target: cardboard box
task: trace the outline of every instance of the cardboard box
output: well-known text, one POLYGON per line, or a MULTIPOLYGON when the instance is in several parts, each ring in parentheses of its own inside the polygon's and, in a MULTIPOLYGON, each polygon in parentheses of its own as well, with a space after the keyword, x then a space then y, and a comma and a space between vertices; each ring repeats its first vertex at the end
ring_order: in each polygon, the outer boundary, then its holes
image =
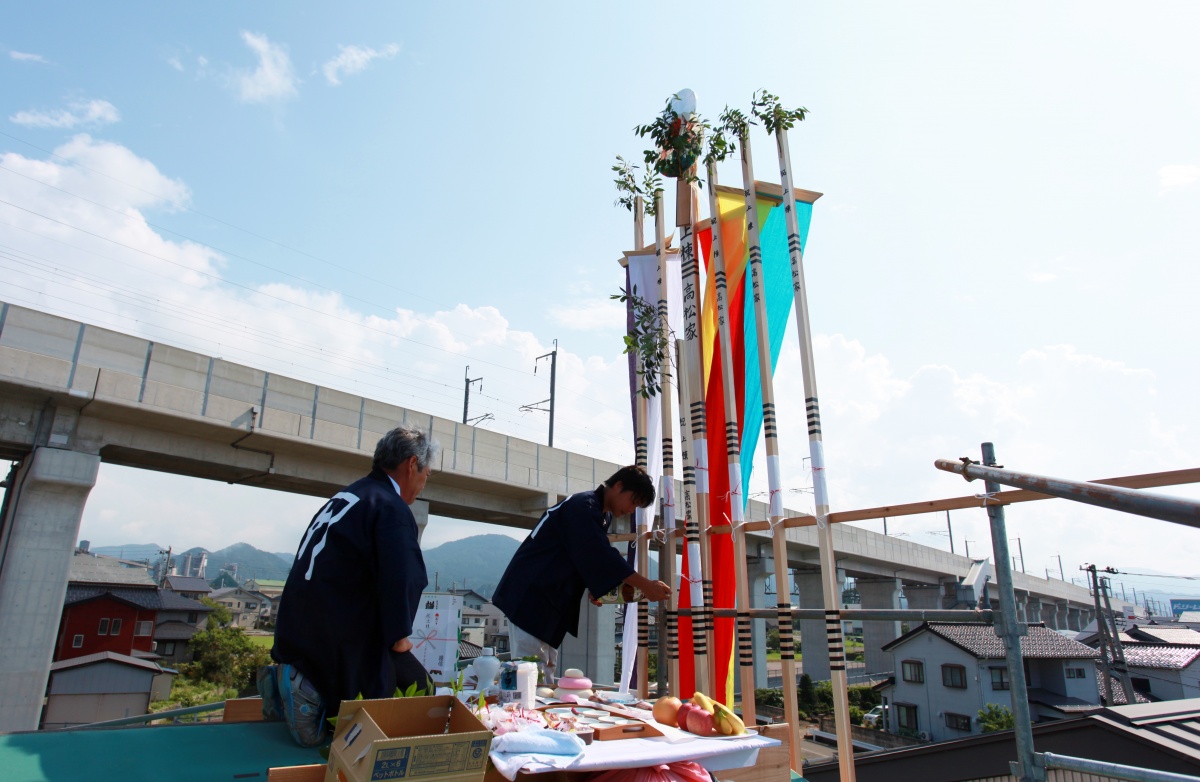
POLYGON ((414 620, 410 640, 414 643, 413 653, 429 673, 435 683, 444 684, 453 680, 457 674, 459 635, 462 620, 463 596, 439 593, 422 594, 420 606, 414 620))
POLYGON ((488 758, 492 734, 462 703, 452 696, 343 701, 330 751, 325 782, 371 782, 375 780, 416 780, 420 782, 482 782, 488 758))

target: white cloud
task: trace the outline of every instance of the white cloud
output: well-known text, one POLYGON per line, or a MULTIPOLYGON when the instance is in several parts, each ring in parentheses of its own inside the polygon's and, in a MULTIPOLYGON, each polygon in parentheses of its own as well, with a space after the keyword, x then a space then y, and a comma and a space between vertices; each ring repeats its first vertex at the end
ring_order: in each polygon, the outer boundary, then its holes
POLYGON ((113 104, 104 100, 95 99, 88 101, 76 101, 69 104, 68 108, 49 111, 30 110, 20 111, 9 117, 10 121, 16 124, 29 127, 70 129, 83 126, 90 127, 98 127, 118 122, 120 118, 119 112, 113 104))
POLYGON ((178 71, 182 72, 184 70, 184 66, 178 57, 173 56, 167 59, 167 63, 173 68, 178 71))
POLYGON ((585 331, 623 329, 626 321, 626 312, 623 304, 609 299, 593 297, 571 305, 555 305, 550 308, 549 315, 557 325, 567 329, 585 331))
POLYGON ((9 55, 11 59, 19 61, 32 62, 46 64, 49 62, 43 56, 32 53, 19 52, 14 50, 10 50, 9 55))
POLYGON ((298 83, 289 57, 283 45, 274 44, 264 35, 243 31, 241 35, 244 42, 258 56, 258 65, 253 71, 243 70, 235 72, 234 83, 240 100, 247 103, 263 103, 287 99, 296 96, 298 83))
POLYGON ((19 62, 40 62, 44 65, 49 65, 49 61, 40 54, 31 54, 28 52, 17 52, 17 50, 10 49, 7 56, 19 62))
POLYGON ((1044 272, 1033 272, 1028 274, 1027 277, 1031 282, 1040 283, 1047 283, 1056 281, 1060 277, 1056 273, 1042 271, 1044 272))
POLYGON ((341 76, 357 73, 365 69, 374 60, 379 58, 388 59, 393 58, 400 50, 400 46, 394 42, 386 46, 381 50, 353 45, 349 46, 340 46, 338 55, 327 61, 323 66, 323 72, 329 84, 336 86, 341 84, 341 76))
MULTIPOLYGON (((0 177, 0 198, 61 221, 62 225, 0 205, 0 219, 15 226, 11 241, 23 260, 0 259, 0 298, 332 388, 457 420, 462 416, 464 365, 484 386, 471 396, 471 416, 494 414, 485 428, 544 444, 548 427, 547 414, 518 408, 550 397, 547 362, 533 375, 534 360, 552 349, 529 332, 516 330, 501 307, 459 305, 436 313, 364 311, 337 294, 278 282, 249 291, 216 280, 227 260, 211 248, 163 237, 146 223, 145 213, 188 202, 188 188, 127 148, 81 135, 54 151, 69 162, 0 154, 0 165, 63 189, 51 190, 21 177, 0 177), (112 207, 113 212, 65 194, 64 190, 112 207), (119 240, 116 246, 66 226, 119 240)), ((1014 469, 1087 479, 1182 468, 1200 459, 1186 428, 1196 419, 1187 399, 1165 398, 1155 373, 1067 345, 1013 346, 1011 353, 992 354, 978 371, 944 364, 905 367, 850 334, 818 334, 814 340, 831 499, 835 511, 979 493, 983 488, 933 469, 934 458, 978 457, 979 442, 995 441, 1001 462, 1014 469)), ((141 542, 214 548, 241 540, 270 551, 290 551, 320 501, 273 492, 105 467, 86 507, 81 535, 99 545, 141 542)), ((1021 537, 1030 572, 1037 573, 1058 552, 1069 569, 1083 556, 1116 566, 1152 565, 1166 571, 1191 572, 1196 532, 1060 501, 1016 505, 1008 511, 1010 536, 1021 537)), ((602 356, 558 351, 555 446, 615 462, 629 461, 632 451, 626 360, 620 353, 618 322, 611 349, 602 356)), ((793 328, 786 336, 775 384, 784 482, 790 508, 805 510, 810 482, 799 349, 793 328)), ((986 514, 980 508, 952 513, 958 549, 969 538, 974 555, 990 551, 986 514)), ((893 518, 890 530, 918 536, 945 527, 945 515, 893 518)), ((428 546, 475 528, 433 520, 428 546)), ((760 457, 750 491, 766 489, 760 457)), ((611 329, 602 308, 594 309, 596 329, 611 329)), ((947 541, 925 535, 916 541, 946 547, 947 541)))
POLYGON ((1200 179, 1200 165, 1168 165, 1160 168, 1158 172, 1161 186, 1164 190, 1188 186, 1200 179))

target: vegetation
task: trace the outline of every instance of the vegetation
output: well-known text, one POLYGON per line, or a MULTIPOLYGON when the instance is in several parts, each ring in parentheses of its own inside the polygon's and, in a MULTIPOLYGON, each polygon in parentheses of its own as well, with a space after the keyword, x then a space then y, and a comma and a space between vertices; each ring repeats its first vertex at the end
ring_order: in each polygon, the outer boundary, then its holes
POLYGON ((986 733, 1004 730, 1013 729, 1015 725, 1013 713, 1008 707, 996 704, 988 704, 977 713, 981 723, 981 732, 986 733))
POLYGON ((201 602, 213 609, 207 618, 205 629, 196 633, 190 641, 193 661, 179 666, 180 675, 174 679, 169 699, 152 702, 149 709, 152 713, 206 704, 257 693, 256 677, 259 667, 271 663, 269 651, 273 643, 273 636, 248 636, 242 628, 228 626, 232 619, 231 610, 208 598, 201 598, 201 602))

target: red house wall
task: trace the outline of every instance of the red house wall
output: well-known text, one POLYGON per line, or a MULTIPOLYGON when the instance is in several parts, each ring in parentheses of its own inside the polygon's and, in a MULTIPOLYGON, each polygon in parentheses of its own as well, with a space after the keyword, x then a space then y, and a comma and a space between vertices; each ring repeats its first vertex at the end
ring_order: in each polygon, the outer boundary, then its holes
POLYGON ((140 609, 110 597, 99 597, 91 600, 66 607, 60 623, 60 631, 53 661, 75 658, 99 652, 110 651, 130 656, 135 651, 152 652, 153 635, 135 636, 137 621, 155 622, 157 611, 140 609), (102 636, 98 634, 101 619, 108 619, 110 633, 102 636), (112 619, 121 619, 121 626, 117 635, 111 635, 112 619), (73 647, 74 635, 83 635, 83 645, 78 648, 73 647))

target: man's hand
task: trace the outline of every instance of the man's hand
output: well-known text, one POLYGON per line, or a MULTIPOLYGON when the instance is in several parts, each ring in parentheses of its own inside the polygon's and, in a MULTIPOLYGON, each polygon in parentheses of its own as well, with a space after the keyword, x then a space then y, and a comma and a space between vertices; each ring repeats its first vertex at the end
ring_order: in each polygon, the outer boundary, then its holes
POLYGON ((659 601, 666 600, 671 594, 671 587, 661 581, 649 581, 646 585, 640 586, 649 601, 659 601))
POLYGON ((399 653, 410 652, 414 647, 413 643, 407 638, 402 638, 392 646, 392 651, 399 653))
POLYGON ((602 601, 598 598, 593 595, 589 592, 588 595, 589 602, 591 602, 594 606, 599 607, 603 605, 602 601))

